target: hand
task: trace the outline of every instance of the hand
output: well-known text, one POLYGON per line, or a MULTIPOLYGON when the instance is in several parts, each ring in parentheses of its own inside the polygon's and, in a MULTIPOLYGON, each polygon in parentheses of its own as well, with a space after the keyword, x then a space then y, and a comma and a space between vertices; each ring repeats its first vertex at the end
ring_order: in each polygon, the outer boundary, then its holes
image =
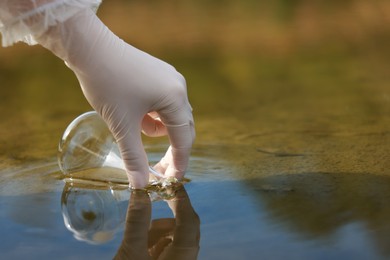
POLYGON ((66 62, 69 68, 74 71, 81 85, 83 93, 91 105, 103 118, 118 143, 131 186, 135 188, 144 188, 148 182, 148 163, 141 139, 141 131, 149 136, 157 136, 168 135, 171 145, 165 155, 156 166, 156 170, 168 177, 172 176, 181 179, 186 171, 191 148, 195 137, 192 109, 187 98, 186 83, 182 75, 176 71, 174 67, 148 54, 137 49, 121 40, 106 27, 91 10, 85 9, 64 22, 52 27, 44 34, 35 40, 39 43, 50 50, 66 62))

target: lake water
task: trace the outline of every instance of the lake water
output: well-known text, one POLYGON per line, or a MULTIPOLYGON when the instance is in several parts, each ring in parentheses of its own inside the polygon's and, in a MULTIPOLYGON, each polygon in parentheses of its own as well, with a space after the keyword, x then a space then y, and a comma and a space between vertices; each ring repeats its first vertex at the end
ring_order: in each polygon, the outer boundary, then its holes
MULTIPOLYGON (((288 39, 280 38, 280 33, 296 29, 284 27, 275 21, 274 33, 268 32, 276 45, 259 40, 260 50, 254 51, 255 45, 245 45, 245 37, 251 35, 232 27, 242 38, 207 38, 208 27, 191 27, 190 21, 226 22, 241 10, 232 8, 224 13, 204 3, 194 7, 174 7, 187 12, 182 24, 195 31, 177 38, 169 28, 171 5, 162 11, 165 29, 177 44, 177 52, 168 38, 162 36, 160 44, 151 42, 146 33, 134 42, 174 64, 186 77, 196 122, 197 138, 186 177, 192 180, 174 192, 175 199, 151 201, 145 194, 132 194, 121 186, 67 182, 59 169, 56 158, 58 141, 66 127, 76 116, 91 109, 85 100, 75 78, 62 62, 38 47, 18 46, 0 50, 0 231, 0 259, 112 259, 136 252, 137 256, 127 259, 141 259, 149 253, 164 259, 251 259, 390 259, 390 99, 389 52, 390 34, 379 29, 368 36, 344 33, 341 27, 334 38, 320 35, 287 16, 301 29, 310 31, 314 38, 305 38, 305 34, 288 39), (201 16, 201 11, 207 8, 207 13, 220 16, 201 16)), ((159 160, 167 146, 166 139, 146 139, 145 146, 151 161, 159 160)), ((118 17, 125 15, 118 9, 122 1, 114 1, 113 7, 104 6, 102 16, 109 20, 110 12, 118 11, 118 17)), ((149 9, 133 4, 132 9, 155 16, 149 9)), ((253 10, 248 17, 239 16, 244 24, 255 19, 253 10)), ((324 34, 332 32, 332 23, 324 23, 324 34)), ((143 18, 134 12, 133 19, 141 24, 143 18)), ((267 21, 269 17, 255 23, 262 28, 267 21)), ((363 25, 374 26, 365 19, 362 15, 363 25)), ((114 21, 111 26, 118 28, 120 23, 114 21)))

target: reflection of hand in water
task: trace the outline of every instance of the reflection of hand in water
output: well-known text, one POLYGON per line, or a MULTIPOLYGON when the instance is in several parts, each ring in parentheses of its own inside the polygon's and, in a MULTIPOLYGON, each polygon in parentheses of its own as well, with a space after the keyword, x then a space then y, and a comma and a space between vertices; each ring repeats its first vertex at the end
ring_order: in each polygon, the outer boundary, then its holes
POLYGON ((175 197, 167 202, 175 217, 174 219, 160 219, 154 220, 150 224, 151 216, 151 202, 147 192, 135 191, 132 193, 128 209, 125 229, 124 238, 115 258, 116 259, 167 259, 171 260, 178 259, 196 259, 199 250, 200 226, 199 218, 192 207, 188 196, 183 186, 176 193, 175 197))

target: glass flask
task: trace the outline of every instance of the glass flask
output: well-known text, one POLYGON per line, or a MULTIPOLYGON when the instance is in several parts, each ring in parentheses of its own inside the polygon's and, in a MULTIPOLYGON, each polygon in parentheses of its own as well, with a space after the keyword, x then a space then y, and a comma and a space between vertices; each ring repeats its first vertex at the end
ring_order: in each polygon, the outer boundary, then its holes
MULTIPOLYGON (((128 183, 128 181, 123 161, 120 155, 118 146, 114 138, 103 119, 94 111, 90 111, 80 115, 69 124, 64 133, 60 141, 58 151, 58 159, 59 167, 66 177, 93 180, 120 183, 128 183)), ((151 167, 149 167, 150 175, 150 181, 155 181, 164 177, 151 167)))
POLYGON ((126 217, 127 207, 131 192, 127 189, 115 189, 109 186, 91 186, 87 184, 77 183, 65 183, 62 195, 61 204, 62 215, 66 228, 73 233, 74 237, 78 240, 86 242, 90 244, 101 244, 106 243, 113 239, 117 233, 123 230, 126 217))

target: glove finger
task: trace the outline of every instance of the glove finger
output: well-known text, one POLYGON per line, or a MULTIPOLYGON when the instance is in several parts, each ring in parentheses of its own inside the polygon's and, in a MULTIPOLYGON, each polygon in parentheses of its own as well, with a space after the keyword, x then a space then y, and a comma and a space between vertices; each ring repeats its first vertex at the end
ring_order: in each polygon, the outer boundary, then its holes
POLYGON ((193 142, 195 138, 195 132, 193 119, 191 109, 189 105, 179 110, 175 110, 168 113, 161 112, 161 118, 163 122, 167 128, 167 130, 171 145, 171 148, 167 152, 166 156, 164 156, 165 166, 167 166, 165 173, 166 177, 172 176, 180 179, 183 177, 187 167, 190 154, 193 142))
POLYGON ((128 177, 131 188, 143 188, 148 184, 149 174, 147 156, 143 147, 141 136, 141 124, 142 118, 127 112, 133 110, 114 108, 111 107, 106 109, 102 109, 101 115, 108 125, 109 128, 118 144, 122 159, 124 163, 128 177))
POLYGON ((153 166, 154 169, 159 172, 165 175, 165 173, 168 167, 173 164, 172 152, 171 151, 172 147, 170 145, 169 147, 165 154, 159 162, 153 166))
POLYGON ((162 123, 160 118, 154 116, 149 113, 144 116, 144 117, 142 121, 142 132, 146 135, 152 137, 158 137, 167 135, 167 130, 164 124, 162 123))

